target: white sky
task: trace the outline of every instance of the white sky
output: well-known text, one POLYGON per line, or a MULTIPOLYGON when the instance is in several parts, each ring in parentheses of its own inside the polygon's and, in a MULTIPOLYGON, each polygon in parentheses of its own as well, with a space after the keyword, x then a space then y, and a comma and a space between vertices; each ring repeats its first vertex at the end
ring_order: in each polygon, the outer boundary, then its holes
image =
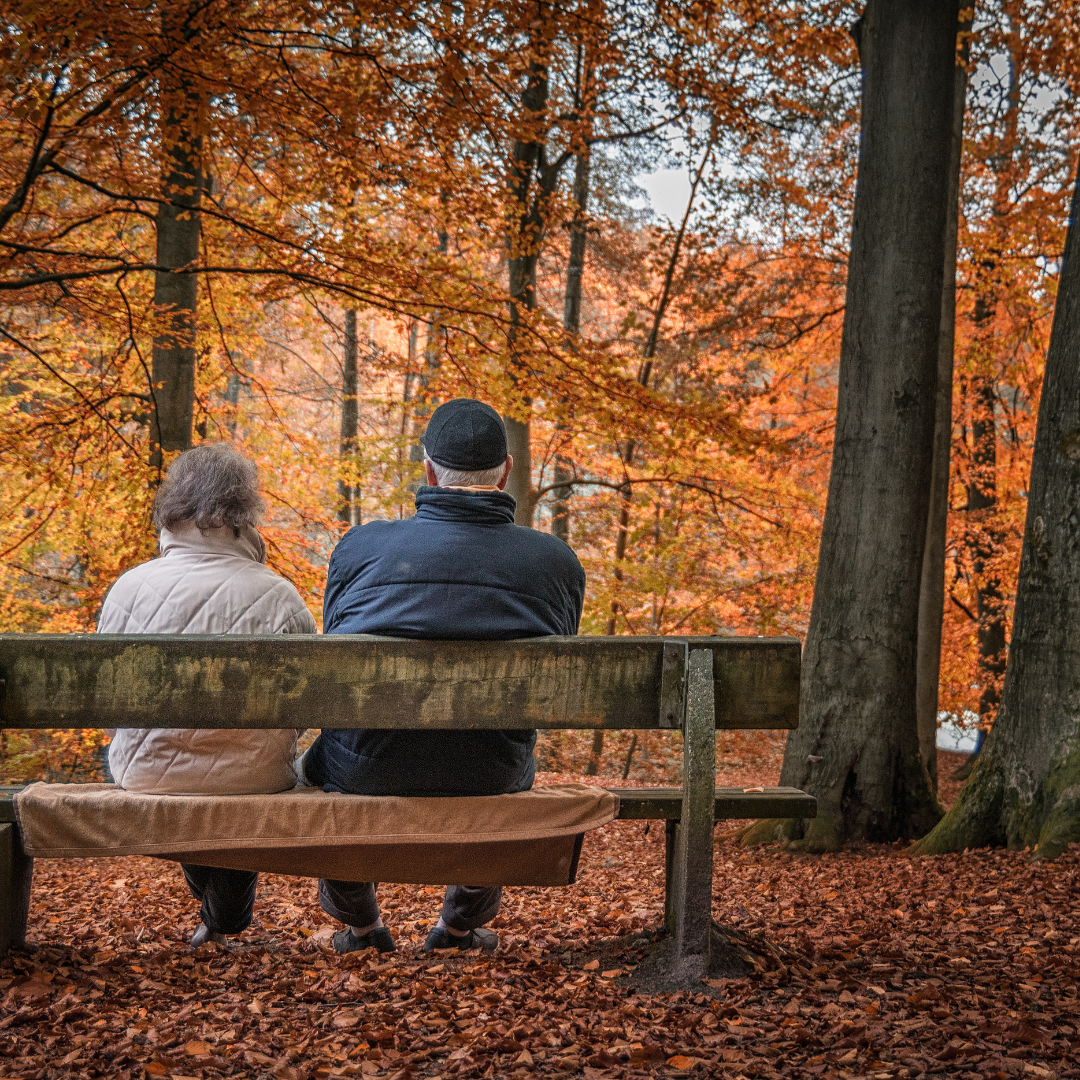
POLYGON ((690 181, 688 169, 664 169, 651 174, 644 174, 636 177, 636 181, 648 194, 651 205, 658 218, 667 218, 676 224, 680 222, 685 211, 690 189, 690 181))

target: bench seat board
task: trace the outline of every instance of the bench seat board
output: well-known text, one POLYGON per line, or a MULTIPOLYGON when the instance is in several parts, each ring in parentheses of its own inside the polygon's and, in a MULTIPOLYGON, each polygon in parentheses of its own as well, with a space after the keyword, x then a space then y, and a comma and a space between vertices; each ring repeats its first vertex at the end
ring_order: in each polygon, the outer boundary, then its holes
MULTIPOLYGON (((797 788, 767 787, 759 791, 733 787, 716 787, 714 820, 780 818, 812 818, 816 816, 816 799, 797 788)), ((607 788, 619 798, 618 820, 677 820, 682 816, 683 788, 653 788, 607 788)), ((0 787, 0 823, 16 821, 12 798, 22 787, 0 787)))
MULTIPOLYGON (((776 787, 748 791, 742 788, 728 787, 716 787, 714 799, 714 820, 781 818, 812 818, 816 816, 816 799, 799 789, 776 787)), ((625 820, 677 820, 682 816, 683 788, 610 788, 620 799, 619 818, 625 820)))
POLYGON ((792 639, 740 638, 555 637, 507 641, 424 641, 353 635, 183 635, 1 634, 0 645, 0 726, 9 728, 98 727, 481 729, 514 728, 650 729, 681 726, 683 663, 687 645, 713 653, 717 729, 794 728, 798 720, 799 643, 792 639))
POLYGON ((572 785, 542 787, 516 794, 462 798, 359 797, 304 787, 276 794, 243 796, 153 795, 129 792, 108 784, 37 784, 25 788, 14 800, 24 852, 31 858, 70 858, 151 855, 192 863, 355 881, 382 880, 424 884, 525 885, 564 885, 570 883, 581 835, 612 820, 618 812, 618 797, 600 788, 572 785))

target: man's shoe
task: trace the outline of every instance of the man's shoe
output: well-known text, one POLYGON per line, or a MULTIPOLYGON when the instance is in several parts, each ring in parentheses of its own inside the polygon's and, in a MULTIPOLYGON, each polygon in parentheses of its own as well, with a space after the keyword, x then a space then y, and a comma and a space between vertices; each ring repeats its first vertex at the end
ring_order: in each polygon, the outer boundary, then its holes
POLYGON ((209 941, 213 941, 222 946, 227 945, 227 937, 223 934, 211 931, 204 923, 200 922, 189 941, 190 948, 198 948, 209 941))
POLYGON ((349 926, 333 935, 333 943, 336 953, 345 954, 370 948, 375 948, 379 953, 396 952, 396 946, 390 931, 384 927, 379 927, 362 936, 357 936, 349 926))
POLYGON ((423 947, 424 953, 444 949, 456 949, 464 951, 480 948, 487 954, 493 953, 498 948, 499 938, 495 932, 486 928, 477 928, 462 936, 451 934, 447 929, 436 927, 429 934, 423 947))

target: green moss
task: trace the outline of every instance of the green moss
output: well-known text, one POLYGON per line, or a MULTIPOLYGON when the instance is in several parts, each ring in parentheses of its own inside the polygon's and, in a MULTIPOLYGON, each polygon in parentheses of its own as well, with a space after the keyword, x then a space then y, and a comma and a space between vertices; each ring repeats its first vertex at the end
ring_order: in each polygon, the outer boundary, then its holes
POLYGON ((797 835, 799 819, 761 819, 748 829, 740 839, 740 846, 749 847, 778 842, 790 842, 797 835))
POLYGON ((1036 848, 1036 859, 1054 859, 1061 855, 1071 843, 1080 842, 1080 745, 1076 745, 1065 760, 1052 768, 1045 786, 1046 795, 1054 799, 1053 804, 1041 823, 1036 848))
POLYGON ((1002 784, 1000 775, 987 751, 984 750, 953 807, 924 837, 909 846, 905 853, 911 855, 938 855, 1002 842, 1004 838, 1001 820, 1002 798, 1002 784))
POLYGON ((828 852, 837 852, 841 850, 843 835, 843 821, 838 815, 820 814, 810 821, 806 834, 806 851, 811 854, 820 854, 828 852))

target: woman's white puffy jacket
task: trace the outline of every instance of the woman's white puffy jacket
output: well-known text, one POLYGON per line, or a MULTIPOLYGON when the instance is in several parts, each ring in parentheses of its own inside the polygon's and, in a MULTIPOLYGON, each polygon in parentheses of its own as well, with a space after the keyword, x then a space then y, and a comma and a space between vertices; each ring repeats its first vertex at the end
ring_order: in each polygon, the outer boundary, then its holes
MULTIPOLYGON (((265 566, 265 545, 257 531, 245 528, 237 538, 230 527, 201 531, 188 521, 173 530, 162 529, 160 540, 161 557, 127 571, 115 583, 105 599, 97 627, 99 633, 196 634, 315 633, 316 623, 294 586, 265 566)), ((271 730, 118 728, 109 749, 109 764, 116 783, 130 791, 166 794, 237 794, 270 793, 294 787, 296 779, 293 767, 298 730, 271 730)))

